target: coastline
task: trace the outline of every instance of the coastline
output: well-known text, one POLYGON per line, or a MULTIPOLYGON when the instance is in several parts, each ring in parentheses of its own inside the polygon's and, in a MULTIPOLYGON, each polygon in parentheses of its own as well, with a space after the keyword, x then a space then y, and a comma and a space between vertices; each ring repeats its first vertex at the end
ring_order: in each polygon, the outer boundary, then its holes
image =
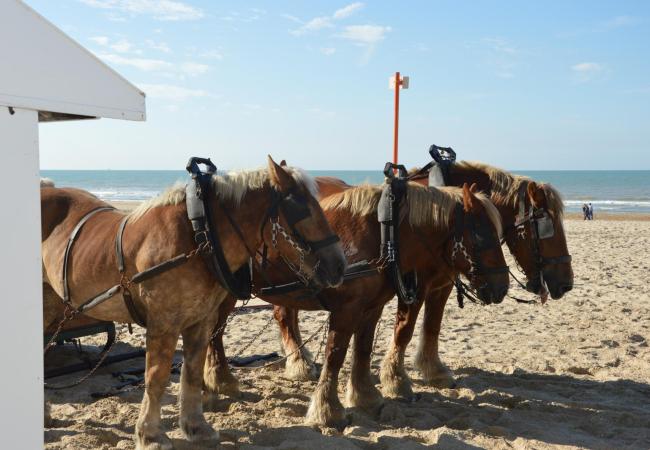
MULTIPOLYGON (((641 221, 645 222, 650 220, 650 214, 646 213, 608 213, 595 211, 595 221, 614 221, 618 222, 623 221, 631 221, 636 222, 641 221)), ((126 201, 110 201, 109 204, 122 211, 131 211, 141 204, 141 201, 124 200, 126 201)), ((565 220, 579 221, 583 221, 582 213, 574 212, 569 212, 565 213, 565 220)))

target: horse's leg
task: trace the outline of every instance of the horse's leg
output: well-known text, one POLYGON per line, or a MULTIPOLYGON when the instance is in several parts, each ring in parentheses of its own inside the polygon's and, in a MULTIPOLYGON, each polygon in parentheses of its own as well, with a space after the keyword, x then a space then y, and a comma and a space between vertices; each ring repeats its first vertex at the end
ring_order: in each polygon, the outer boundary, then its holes
POLYGON ((332 312, 330 318, 330 328, 328 336, 324 364, 307 412, 306 419, 307 424, 325 425, 340 428, 344 427, 349 423, 345 417, 345 411, 338 397, 337 393, 339 372, 343 364, 354 326, 346 313, 332 312))
POLYGON ((425 382, 434 386, 441 388, 454 388, 456 383, 453 377, 453 372, 445 366, 439 358, 438 349, 438 340, 445 306, 452 289, 451 284, 449 287, 438 290, 427 297, 425 305, 425 312, 420 339, 420 343, 417 351, 415 364, 420 371, 425 382))
POLYGON ((221 394, 229 396, 236 397, 240 395, 238 379, 231 372, 225 352, 223 341, 223 337, 225 330, 225 324, 235 307, 237 299, 229 295, 224 300, 219 307, 218 318, 212 332, 219 331, 209 343, 208 347, 206 360, 203 373, 204 387, 209 398, 214 394, 221 394))
POLYGON ((371 376, 370 367, 376 326, 383 309, 383 305, 369 312, 364 313, 363 323, 355 330, 351 373, 348 381, 346 393, 346 406, 351 407, 358 407, 370 413, 376 413, 383 402, 383 397, 379 391, 375 386, 371 376))
POLYGON ((414 330, 419 312, 423 303, 423 299, 419 299, 411 305, 407 305, 400 301, 397 308, 393 338, 390 350, 386 354, 381 366, 380 377, 382 389, 382 393, 386 396, 391 398, 398 397, 409 399, 413 398, 413 392, 411 386, 411 381, 404 367, 404 358, 407 347, 413 335, 414 330))
POLYGON ((145 390, 138 419, 135 428, 136 450, 151 450, 172 449, 171 440, 160 430, 160 401, 168 382, 174 353, 178 337, 178 333, 168 332, 163 334, 153 335, 150 328, 147 328, 146 349, 145 390))
POLYGON ((316 379, 316 370, 313 364, 311 355, 305 347, 299 348, 302 342, 298 322, 298 310, 291 308, 279 306, 275 306, 273 313, 280 329, 280 335, 285 355, 288 355, 285 365, 285 377, 289 379, 302 381, 316 379))
POLYGON ((214 440, 218 439, 218 434, 206 421, 203 413, 202 402, 203 371, 210 334, 214 320, 205 319, 200 322, 182 331, 183 341, 183 363, 181 375, 180 404, 180 412, 179 425, 185 436, 190 441, 214 440))

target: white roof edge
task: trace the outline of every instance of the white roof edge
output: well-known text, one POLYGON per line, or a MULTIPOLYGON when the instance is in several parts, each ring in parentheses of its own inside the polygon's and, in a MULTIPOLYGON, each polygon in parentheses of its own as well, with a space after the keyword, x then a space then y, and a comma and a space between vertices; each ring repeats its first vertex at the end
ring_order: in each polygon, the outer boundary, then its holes
MULTIPOLYGON (((21 0, 17 2, 33 14, 47 26, 53 29, 64 38, 68 41, 72 43, 77 47, 90 56, 135 90, 138 93, 146 98, 146 94, 136 86, 107 64, 90 51, 66 34, 60 29, 28 5, 21 0)), ((138 120, 144 120, 143 118, 138 120)))
POLYGON ((137 110, 128 110, 102 107, 95 105, 89 105, 58 101, 54 102, 49 100, 30 97, 13 96, 8 94, 0 93, 0 104, 1 106, 51 112, 60 112, 60 105, 65 102, 66 108, 65 113, 83 115, 87 115, 91 107, 93 111, 93 116, 136 121, 146 121, 146 112, 137 110))

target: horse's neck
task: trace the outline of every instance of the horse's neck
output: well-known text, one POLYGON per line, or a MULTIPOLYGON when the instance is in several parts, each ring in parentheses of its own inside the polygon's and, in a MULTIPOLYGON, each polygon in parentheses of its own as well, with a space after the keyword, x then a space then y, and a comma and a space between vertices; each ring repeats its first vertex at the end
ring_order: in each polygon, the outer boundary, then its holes
POLYGON ((213 223, 216 223, 219 239, 229 264, 232 268, 236 269, 247 261, 250 256, 249 250, 253 252, 261 245, 261 230, 263 222, 267 217, 271 198, 270 185, 261 188, 249 190, 244 196, 239 206, 235 207, 227 203, 223 204, 216 202, 212 206, 211 210, 213 223), (228 219, 227 215, 231 216, 232 222, 228 219))
POLYGON ((451 230, 447 227, 434 227, 430 225, 426 226, 414 226, 404 223, 400 228, 400 249, 402 269, 405 271, 415 270, 419 272, 426 272, 438 270, 444 265, 444 254, 447 250, 449 241, 452 235, 451 230))
POLYGON ((501 217, 503 226, 507 227, 514 224, 517 212, 517 205, 505 198, 496 194, 493 190, 493 184, 488 174, 481 170, 477 169, 469 169, 465 167, 460 170, 452 167, 452 171, 450 175, 451 184, 455 186, 462 186, 465 182, 469 185, 476 183, 478 190, 490 195, 490 199, 497 209, 501 217))

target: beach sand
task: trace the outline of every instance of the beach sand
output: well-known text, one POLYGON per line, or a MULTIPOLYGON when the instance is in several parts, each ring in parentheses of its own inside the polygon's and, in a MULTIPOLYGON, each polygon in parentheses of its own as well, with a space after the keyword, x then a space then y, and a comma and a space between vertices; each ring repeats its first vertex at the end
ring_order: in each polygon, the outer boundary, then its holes
MULTIPOLYGON (((349 410, 353 424, 342 431, 302 426, 314 382, 296 382, 283 379, 281 369, 235 370, 241 382, 242 398, 222 398, 205 417, 221 433, 220 448, 263 449, 413 449, 436 445, 444 449, 508 448, 525 449, 566 448, 622 449, 626 448, 650 449, 650 296, 647 290, 650 273, 650 221, 600 220, 593 221, 567 220, 566 229, 575 272, 575 289, 564 298, 544 305, 519 304, 507 298, 502 304, 483 307, 471 304, 460 310, 452 298, 447 307, 441 337, 441 357, 456 373, 460 388, 440 390, 424 385, 413 365, 417 331, 405 362, 420 398, 411 403, 389 399, 376 417, 349 410)), ((99 448, 133 448, 132 436, 143 390, 135 390, 102 400, 91 399, 90 392, 105 390, 118 381, 110 373, 144 365, 141 358, 100 369, 88 382, 70 390, 46 391, 46 398, 52 405, 53 426, 45 430, 46 449, 99 448)), ((270 311, 258 311, 236 316, 227 331, 226 348, 232 356, 269 322, 270 311)), ((184 441, 178 427, 179 375, 173 375, 164 399, 162 426, 178 449, 207 448, 184 441)), ((375 373, 391 338, 395 300, 386 305, 373 357, 375 373)), ((259 354, 280 350, 275 327, 272 323, 245 354, 259 354)), ((122 326, 115 354, 143 346, 143 330, 137 328, 130 337, 122 326)), ((323 312, 301 313, 301 327, 305 338, 318 328, 327 315, 323 312)), ((48 361, 74 360, 75 350, 70 345, 54 349, 48 361)), ((84 372, 48 380, 53 384, 73 381, 84 372)), ((341 399, 350 368, 347 361, 339 385, 341 399)), ((511 294, 528 298, 532 297, 512 284, 511 294)), ((308 345, 314 355, 318 354, 320 336, 308 345)), ((103 337, 83 338, 83 344, 102 343, 103 337)))

